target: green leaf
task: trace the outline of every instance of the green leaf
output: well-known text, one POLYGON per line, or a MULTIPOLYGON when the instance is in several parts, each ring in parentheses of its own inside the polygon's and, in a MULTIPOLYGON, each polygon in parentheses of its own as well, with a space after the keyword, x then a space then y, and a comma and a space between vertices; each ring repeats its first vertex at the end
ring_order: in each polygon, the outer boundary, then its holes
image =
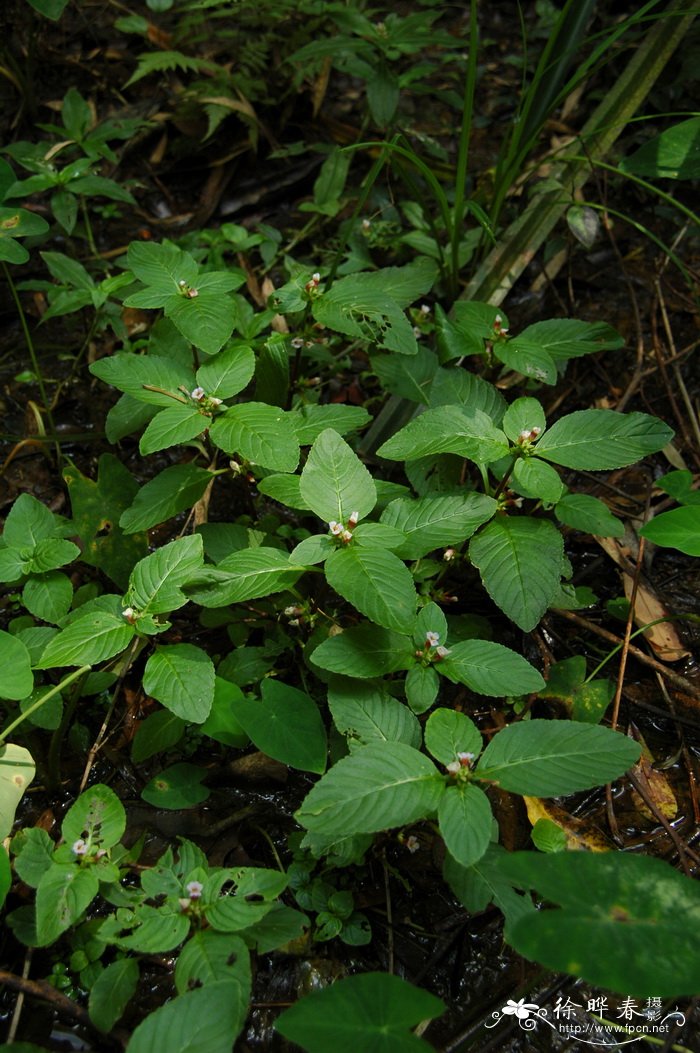
POLYGON ((553 357, 542 347, 537 342, 518 339, 505 341, 499 340, 494 343, 493 352, 496 359, 503 363, 509 368, 533 380, 548 384, 555 384, 558 378, 556 363, 553 357))
POLYGON ((38 619, 55 624, 61 621, 70 608, 73 597, 73 587, 69 578, 59 571, 50 571, 43 574, 32 576, 25 585, 22 594, 22 601, 26 609, 38 619))
POLYGON ((126 813, 120 800, 110 788, 102 784, 95 784, 81 794, 65 815, 62 826, 62 837, 69 845, 80 839, 86 842, 89 850, 98 849, 110 849, 119 842, 126 828, 126 813))
POLYGON ((472 538, 469 548, 469 557, 480 572, 484 586, 495 603, 525 632, 533 629, 558 592, 563 560, 563 540, 555 526, 548 521, 523 517, 497 517, 472 538))
POLYGON ((390 503, 382 513, 381 521, 402 531, 406 536, 406 541, 395 551, 400 558, 414 560, 424 556, 436 549, 460 544, 493 516, 497 508, 497 501, 485 495, 471 493, 463 495, 430 496, 417 499, 401 498, 390 503))
POLYGON ((470 415, 479 410, 487 414, 496 426, 500 426, 507 407, 506 401, 495 386, 465 369, 452 367, 439 369, 435 376, 430 394, 430 404, 434 407, 449 405, 460 406, 465 414, 470 415))
POLYGON ((179 389, 183 386, 188 392, 194 388, 194 377, 192 371, 172 359, 153 355, 137 355, 133 353, 120 352, 91 364, 90 372, 106 383, 128 394, 140 402, 170 408, 185 397, 179 389), (150 390, 155 387, 161 390, 150 390))
POLYGON ((138 962, 132 958, 121 958, 107 966, 100 974, 90 990, 89 1001, 89 1013, 91 1022, 104 1034, 109 1034, 126 1010, 136 991, 140 975, 138 962))
POLYGON ((639 759, 640 745, 619 733, 603 727, 569 721, 549 721, 540 719, 513 723, 495 735, 480 759, 476 777, 490 780, 507 791, 531 796, 546 797, 572 793, 607 783, 621 776, 639 759))
POLYGON ((195 932, 179 954, 175 970, 175 982, 177 991, 181 995, 194 988, 206 987, 216 982, 227 981, 232 991, 237 988, 241 1013, 247 1012, 251 985, 250 955, 244 941, 239 936, 204 930, 195 932))
POLYGON ((448 788, 441 798, 438 808, 438 822, 441 835, 449 852, 461 866, 470 866, 483 857, 489 845, 493 821, 493 817, 489 801, 485 794, 479 787, 467 783, 448 788))
POLYGON ((369 623, 362 623, 326 640, 312 652, 312 662, 323 669, 355 678, 371 678, 410 668, 415 660, 410 638, 369 623))
POLYGON ((300 494, 310 509, 325 522, 335 521, 344 524, 354 512, 360 519, 369 514, 375 506, 377 497, 375 484, 369 472, 345 441, 333 429, 327 429, 320 434, 313 444, 300 478, 300 494))
POLYGON ((213 929, 224 933, 238 932, 248 927, 266 915, 275 905, 276 899, 286 888, 288 879, 286 874, 275 870, 250 867, 240 867, 218 877, 218 886, 231 879, 236 885, 235 894, 225 894, 216 899, 212 906, 206 907, 206 919, 213 929))
POLYGON ((200 648, 191 644, 177 644, 165 646, 159 646, 147 661, 143 677, 143 689, 176 715, 195 724, 200 724, 205 721, 211 709, 214 694, 215 680, 214 666, 208 655, 200 648))
MULTIPOLYGON (((192 256, 181 250, 171 243, 149 243, 133 241, 129 246, 127 256, 127 263, 134 276, 155 291, 160 291, 167 296, 178 292, 182 281, 189 285, 195 284, 199 268, 192 256)), ((162 302, 153 306, 162 306, 162 302)))
POLYGON ((420 457, 442 453, 454 453, 480 464, 487 464, 507 455, 509 447, 505 436, 482 411, 476 410, 469 416, 456 406, 440 406, 423 412, 381 446, 377 452, 380 456, 395 460, 414 460, 420 457))
POLYGON ((229 398, 237 394, 245 388, 251 379, 255 370, 255 354, 248 344, 234 343, 205 362, 197 371, 196 377, 197 385, 203 387, 208 397, 229 398))
POLYGON ((534 323, 508 342, 509 349, 528 354, 542 350, 556 362, 565 362, 571 358, 578 357, 599 351, 621 349, 624 345, 624 339, 606 323, 593 323, 572 319, 552 319, 534 323))
POLYGON ((299 510, 310 511, 310 507, 301 496, 300 485, 300 477, 295 475, 281 474, 274 474, 261 479, 257 484, 259 492, 286 506, 299 510))
POLYGON ((242 1005, 240 985, 226 980, 222 980, 185 993, 159 1007, 137 1026, 128 1044, 126 1053, 226 1053, 230 1053, 234 1042, 244 1023, 248 1007, 247 998, 242 1005))
POLYGON ((385 973, 364 973, 336 981, 333 985, 302 999, 278 1017, 275 1028, 286 1038, 310 1053, 327 1053, 331 1049, 339 1053, 422 1053, 431 1047, 409 1031, 422 1021, 438 1016, 444 1011, 444 1003, 427 992, 411 985, 398 977, 385 973))
MULTIPOLYGON (((28 0, 31 6, 39 13, 53 21, 58 21, 69 1, 70 0, 28 0)), ((24 1053, 21 1050, 17 1053, 24 1053)))
POLYGON ((538 428, 540 433, 546 429, 546 421, 544 411, 540 402, 536 399, 527 397, 516 399, 508 408, 504 415, 502 424, 503 430, 507 436, 512 442, 517 443, 522 432, 530 433, 534 428, 538 428))
POLYGON ((150 714, 139 725, 132 741, 131 752, 131 758, 134 763, 140 763, 162 751, 170 749, 179 742, 183 735, 186 727, 186 722, 167 710, 159 710, 150 714))
POLYGON ((522 887, 531 887, 560 908, 538 911, 514 926, 507 938, 519 953, 557 972, 572 973, 595 985, 627 996, 672 998, 695 992, 700 985, 700 954, 695 932, 700 918, 700 890, 696 884, 659 859, 618 852, 599 853, 571 852, 543 855, 530 852, 510 854, 499 864, 504 875, 522 887))
POLYGON ((286 553, 278 549, 261 547, 234 552, 223 560, 215 569, 216 578, 209 587, 188 590, 192 599, 206 607, 220 607, 270 595, 290 588, 306 569, 304 565, 292 563, 286 553))
POLYGON ((157 808, 176 810, 192 808, 206 800, 210 794, 210 790, 201 784, 208 774, 207 769, 188 763, 177 763, 166 768, 151 779, 140 793, 143 800, 157 808))
POLYGON ((23 493, 14 502, 6 518, 3 533, 3 538, 8 546, 18 548, 30 548, 36 546, 39 541, 54 537, 57 532, 57 524, 53 513, 44 505, 28 493, 23 493))
POLYGON ((384 692, 380 686, 345 677, 334 676, 329 684, 328 702, 335 726, 341 734, 345 735, 351 749, 374 742, 402 742, 419 750, 421 743, 421 730, 417 718, 404 704, 384 692))
POLYGON ((133 533, 128 537, 119 525, 121 515, 131 504, 139 490, 138 482, 114 455, 108 453, 100 455, 96 481, 85 477, 72 463, 66 466, 63 473, 70 494, 73 522, 82 544, 81 561, 104 571, 121 589, 126 587, 129 573, 136 562, 148 552, 148 541, 145 533, 133 533))
POLYGON ((684 507, 677 508, 657 516, 641 529, 640 535, 663 547, 671 547, 692 556, 700 556, 700 505, 689 505, 684 507))
POLYGON ((166 902, 164 906, 155 908, 148 904, 139 904, 138 913, 122 908, 112 914, 101 924, 99 931, 99 939, 103 942, 114 945, 123 950, 132 950, 144 953, 160 953, 174 949, 184 940, 190 928, 190 920, 182 911, 179 903, 166 902))
POLYGON ((531 838, 534 845, 540 852, 558 852, 567 850, 567 835, 564 829, 551 819, 541 818, 536 821, 531 833, 531 838))
POLYGON ((535 457, 525 457, 517 460, 514 467, 513 476, 513 489, 527 497, 539 499, 549 505, 555 504, 565 491, 565 487, 561 480, 557 471, 549 464, 535 457))
POLYGON ((326 405, 304 405, 297 408, 288 415, 298 442, 301 446, 313 443, 324 430, 331 429, 341 435, 345 435, 363 428, 371 419, 369 413, 362 407, 339 404, 330 404, 326 405))
POLYGON ((416 664, 409 670, 405 682, 406 699, 412 712, 416 714, 421 714, 427 711, 434 703, 439 692, 439 678, 433 667, 416 664))
POLYGON ((180 444, 185 443, 199 436, 211 423, 211 417, 201 412, 196 406, 175 404, 162 410, 153 417, 142 435, 139 445, 140 454, 147 455, 180 444))
POLYGON ((562 466, 574 469, 603 470, 627 466, 650 454, 660 450, 673 439, 674 431, 657 418, 641 413, 621 414, 611 410, 591 409, 574 412, 556 422, 534 449, 537 455, 562 466))
POLYGON ((412 576, 402 561, 391 552, 352 544, 345 548, 335 550, 327 559, 325 569, 327 581, 339 594, 375 623, 380 626, 408 634, 412 632, 416 614, 417 596, 412 576))
POLYGON ((40 880, 36 896, 36 921, 39 946, 46 946, 54 942, 60 935, 77 922, 99 891, 99 881, 94 868, 81 868, 75 863, 53 863, 40 880))
POLYGON ((216 417, 210 429, 210 436, 213 443, 230 455, 236 453, 252 463, 280 472, 293 472, 299 462, 299 446, 288 416, 279 408, 256 402, 249 402, 232 407, 216 417))
POLYGON ((656 481, 656 485, 663 491, 674 497, 677 502, 684 505, 700 505, 700 490, 693 489, 693 474, 687 470, 676 470, 666 474, 656 481))
POLYGON ((332 552, 336 550, 335 539, 327 534, 316 534, 304 539, 295 547, 290 555, 290 560, 308 566, 312 566, 324 562, 332 552))
POLYGON ((444 791, 444 781, 431 761, 421 753, 402 743, 369 744, 337 762, 309 793, 296 814, 299 823, 313 833, 348 836, 358 833, 371 833, 410 823, 433 814, 444 791))
POLYGON ((416 355, 409 357, 390 354, 373 354, 370 359, 372 370, 378 377, 383 387, 392 394, 420 404, 429 405, 431 385, 438 369, 438 359, 434 352, 427 348, 419 345, 416 355))
POLYGON ((195 297, 176 295, 169 297, 164 304, 165 316, 171 320, 183 336, 206 354, 215 355, 230 338, 236 322, 236 308, 233 300, 214 289, 203 288, 205 275, 198 282, 200 287, 195 297))
POLYGON ((508 648, 493 642, 475 639, 458 642, 449 648, 449 654, 437 666, 440 672, 453 682, 463 683, 478 693, 490 696, 511 695, 523 695, 537 691, 545 685, 541 675, 525 658, 508 648))
POLYGON ((624 524, 612 514, 605 503, 593 496, 582 494, 566 494, 558 501, 554 510, 556 516, 559 521, 575 529, 603 537, 620 537, 624 535, 625 529, 624 524))
POLYGON ((254 744, 265 754, 291 767, 301 770, 322 773, 326 766, 327 745, 325 728, 317 705, 306 693, 278 681, 267 679, 261 685, 262 700, 258 702, 241 697, 234 702, 233 714, 254 744))
POLYGON ((35 773, 35 766, 31 755, 27 749, 13 743, 4 743, 0 748, 0 840, 9 836, 14 822, 16 809, 27 787, 33 780, 35 773))
POLYGON ((455 895, 470 913, 480 913, 493 901, 505 915, 505 923, 504 934, 508 939, 513 927, 521 918, 534 915, 534 908, 529 896, 521 896, 513 889, 511 881, 503 874, 499 863, 509 854, 500 845, 490 844, 484 856, 469 867, 463 867, 447 852, 443 869, 443 875, 455 895))
POLYGON ((696 116, 675 124, 646 143, 628 157, 623 158, 619 165, 620 170, 639 176, 652 178, 685 179, 697 179, 700 175, 700 117, 696 116))
POLYGON ((239 748, 247 746, 249 742, 249 737, 235 716, 235 705, 244 697, 239 687, 217 675, 215 679, 215 688, 211 711, 205 722, 200 727, 200 732, 221 743, 239 748))
POLYGON ((109 442, 113 444, 145 427, 158 411, 158 406, 144 403, 135 399, 130 395, 122 394, 115 404, 111 407, 105 419, 105 434, 109 442))
POLYGON ((177 610, 187 602, 187 598, 180 588, 194 578, 203 563, 203 543, 201 535, 191 535, 172 541, 140 561, 134 568, 131 574, 125 604, 132 607, 139 614, 159 614, 177 610))
POLYGON ((0 845, 0 907, 4 906, 7 895, 12 885, 12 870, 7 850, 4 845, 0 845))
POLYGON ((441 707, 432 714, 425 727, 425 745, 434 758, 444 765, 454 762, 460 753, 469 753, 475 759, 482 750, 482 735, 471 719, 464 714, 441 707))
POLYGON ((95 610, 78 618, 55 636, 48 644, 36 668, 47 669, 57 666, 68 666, 95 665, 125 650, 135 635, 135 628, 123 619, 108 611, 95 610))
POLYGON ((52 570, 70 563, 80 555, 80 548, 71 542, 60 538, 46 538, 37 542, 30 564, 30 571, 41 573, 52 570))
POLYGON ((0 629, 0 667, 3 671, 0 687, 0 697, 7 699, 18 700, 25 698, 32 692, 34 684, 31 657, 26 645, 14 636, 0 629))
POLYGON ((119 524, 126 534, 132 534, 149 529, 195 504, 203 495, 210 481, 214 478, 213 473, 192 464, 176 465, 166 469, 139 490, 133 502, 120 517, 119 524))
POLYGON ((15 855, 15 870, 20 879, 31 887, 36 888, 44 872, 51 866, 55 844, 46 831, 40 827, 25 827, 13 841, 13 851, 15 855))

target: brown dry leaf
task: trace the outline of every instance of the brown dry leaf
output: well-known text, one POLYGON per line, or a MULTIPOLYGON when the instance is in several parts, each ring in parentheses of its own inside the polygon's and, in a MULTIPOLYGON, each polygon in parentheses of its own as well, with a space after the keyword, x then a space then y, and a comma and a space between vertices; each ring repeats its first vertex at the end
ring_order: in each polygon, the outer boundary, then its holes
POLYGON ((312 94, 313 117, 315 118, 318 114, 326 94, 332 65, 332 56, 326 56, 323 62, 322 68, 314 83, 312 94))
POLYGON ((588 821, 577 819, 561 808, 546 800, 533 797, 523 796, 529 820, 533 827, 539 819, 548 819, 558 825, 566 834, 567 842, 567 848, 571 850, 585 850, 595 852, 602 852, 611 850, 615 847, 610 839, 594 824, 588 821))
MULTIPOLYGON (((289 332, 288 326, 285 317, 279 314, 274 316, 270 324, 273 331, 280 333, 285 333, 289 332)), ((265 278, 262 285, 262 291, 265 301, 275 292, 275 286, 269 278, 265 278)))
POLYGON ((667 776, 662 772, 653 768, 649 759, 643 754, 634 770, 643 792, 644 796, 633 789, 632 795, 639 813, 658 823, 658 818, 645 799, 648 798, 660 814, 670 821, 676 817, 678 810, 678 803, 667 776))
POLYGON ((123 308, 121 315, 124 324, 130 337, 146 332, 150 325, 151 321, 151 316, 149 312, 143 310, 132 308, 123 308))
MULTIPOLYGON (((684 646, 673 624, 667 621, 648 627, 643 635, 659 659, 668 662, 674 662, 689 656, 690 652, 684 646)), ((641 578, 637 590, 634 616, 635 624, 640 627, 668 616, 668 611, 651 589, 641 578)), ((633 591, 633 575, 626 569, 635 558, 629 546, 615 538, 596 537, 595 539, 609 556, 614 560, 621 569, 624 592, 629 601, 633 591)))
POLYGON ((172 36, 167 32, 149 22, 146 33, 147 38, 152 44, 165 50, 170 50, 172 46, 172 36))
POLYGON ((197 501, 193 507, 193 520, 195 527, 204 524, 208 522, 208 513, 210 500, 215 477, 209 482, 201 498, 197 501))

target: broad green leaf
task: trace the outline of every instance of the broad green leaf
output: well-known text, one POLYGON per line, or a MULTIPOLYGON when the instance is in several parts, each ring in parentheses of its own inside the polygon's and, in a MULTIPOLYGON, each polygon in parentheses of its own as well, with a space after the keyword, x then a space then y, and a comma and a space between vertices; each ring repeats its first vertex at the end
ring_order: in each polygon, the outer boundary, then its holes
POLYGON ((121 515, 119 523, 125 533, 131 534, 147 530, 195 504, 203 495, 210 481, 214 478, 213 473, 189 463, 167 468, 139 490, 132 504, 121 515))
POLYGON ((304 539, 295 547, 290 555, 290 560, 308 566, 313 566, 326 560, 332 552, 336 550, 336 544, 335 539, 327 534, 316 534, 304 539))
POLYGON ((135 634, 135 628, 122 618, 108 611, 95 610, 78 618, 55 636, 48 644, 36 668, 47 669, 57 666, 70 666, 95 665, 121 652, 129 645, 135 634))
POLYGON ((139 904, 137 913, 123 908, 107 917, 99 928, 99 937, 103 942, 114 945, 123 950, 145 953, 161 953, 172 950, 185 940, 190 928, 190 919, 183 913, 179 903, 170 902, 157 909, 149 904, 139 904))
POLYGON ((143 689, 176 715, 195 724, 200 724, 205 721, 211 709, 214 694, 215 680, 214 666, 208 655, 200 648, 191 644, 176 644, 157 647, 147 662, 143 676, 143 689))
POLYGON ((362 623, 328 639, 312 652, 312 662, 323 669, 354 678, 371 678, 410 668, 414 661, 414 650, 409 637, 369 623, 362 623))
POLYGON ((527 695, 544 687, 542 676, 525 658, 500 643, 494 643, 490 640, 463 640, 448 648, 449 654, 437 665, 438 671, 455 683, 465 683, 467 687, 481 695, 527 695))
POLYGON ((18 700, 23 699, 31 693, 34 685, 30 653, 24 643, 9 633, 0 630, 0 667, 2 671, 2 678, 0 682, 0 697, 7 699, 18 700))
POLYGON ((80 554, 80 549, 70 541, 60 538, 46 538, 37 542, 30 563, 30 571, 41 573, 61 567, 75 560, 80 554))
POLYGON ((188 392, 195 387, 193 374, 191 370, 182 366, 172 359, 151 355, 146 356, 123 352, 119 352, 109 357, 101 359, 90 365, 90 371, 100 379, 136 399, 145 403, 170 408, 185 397, 179 388, 184 387, 188 392))
POLYGON ((570 527, 596 535, 606 537, 620 537, 624 535, 624 524, 612 514, 604 502, 590 495, 582 494, 567 494, 558 501, 554 510, 556 516, 559 521, 570 527))
POLYGON ((557 471, 549 464, 536 457, 524 457, 516 461, 513 472, 513 489, 524 496, 542 500, 545 504, 553 505, 560 499, 565 489, 557 471))
MULTIPOLYGON (((58 21, 67 5, 68 0, 28 0, 31 6, 39 13, 53 21, 58 21)), ((17 1053, 30 1053, 30 1051, 18 1050, 17 1053)))
POLYGON ((100 974, 90 990, 89 1001, 89 1013, 91 1022, 104 1034, 109 1034, 125 1011, 136 991, 140 975, 138 962, 133 958, 121 958, 107 966, 100 974))
POLYGON ((146 717, 139 725, 132 741, 131 752, 131 758, 134 763, 140 763, 160 752, 171 748, 179 742, 183 735, 186 727, 186 722, 172 713, 168 710, 157 710, 146 717))
POLYGON ((290 412, 289 418, 300 446, 312 444, 324 430, 331 429, 341 435, 345 435, 363 428, 371 419, 369 413, 362 407, 339 404, 329 404, 325 405, 303 405, 290 412))
POLYGON ((325 569, 327 581, 339 594, 375 623, 383 627, 408 634, 412 632, 416 614, 417 596, 412 576, 402 561, 391 552, 352 544, 345 548, 335 550, 327 559, 325 569))
POLYGON ((564 362, 571 358, 585 355, 604 350, 616 350, 624 346, 624 339, 606 323, 591 323, 574 319, 548 319, 529 326, 508 342, 509 349, 530 354, 540 349, 544 351, 556 362, 564 362))
POLYGON ((640 535, 661 546, 674 548, 692 556, 700 556, 700 505, 689 505, 674 509, 657 516, 641 529, 640 535))
POLYGON ((255 370, 255 357, 252 349, 248 344, 234 343, 203 363, 197 371, 196 377, 197 385, 203 387, 207 396, 223 399, 229 398, 237 394, 245 388, 251 379, 255 370))
POLYGON ((656 485, 663 491, 674 497, 677 502, 684 505, 700 505, 700 490, 693 488, 693 474, 687 470, 676 470, 666 474, 656 481, 656 485))
POLYGON ((481 464, 486 464, 499 459, 508 453, 509 446, 505 434, 495 427, 490 417, 478 409, 468 415, 457 406, 440 406, 423 412, 381 446, 377 452, 380 456, 395 460, 414 460, 420 457, 442 453, 453 453, 481 464))
POLYGON ((676 997, 696 992, 700 986, 700 951, 695 933, 700 919, 700 891, 698 885, 659 859, 620 852, 595 853, 569 852, 545 855, 530 852, 510 854, 500 860, 500 868, 504 876, 522 887, 533 888, 559 908, 538 911, 514 926, 507 938, 519 953, 557 972, 571 973, 597 986, 634 997, 676 997))
POLYGON ((566 850, 568 841, 566 831, 554 821, 546 818, 538 818, 531 831, 531 838, 534 846, 541 852, 558 852, 566 850))
POLYGON ((603 727, 569 721, 535 719, 512 724, 496 734, 482 755, 476 774, 510 792, 540 797, 559 796, 602 785, 623 775, 640 757, 640 745, 620 733, 603 727))
POLYGON ((468 555, 480 572, 484 586, 495 603, 525 632, 533 629, 558 592, 563 560, 563 540, 555 526, 546 520, 523 517, 508 517, 498 516, 471 539, 468 555))
POLYGON ((487 414, 496 426, 500 426, 508 404, 496 387, 479 376, 463 368, 440 368, 435 376, 430 393, 430 406, 435 407, 449 405, 459 405, 468 416, 478 410, 487 414))
MULTIPOLYGON (((214 930, 225 933, 238 932, 248 927, 266 915, 274 906, 277 898, 286 888, 288 881, 287 875, 276 870, 251 867, 239 867, 214 879, 220 888, 231 879, 236 886, 234 894, 225 894, 216 899, 212 906, 206 908, 206 920, 214 930)), ((207 897, 211 900, 211 892, 207 897)))
POLYGON ((695 116, 674 125, 647 142, 628 157, 623 158, 619 165, 621 170, 638 176, 681 180, 696 179, 700 176, 700 117, 695 116))
POLYGON ((310 507, 301 495, 300 482, 300 476, 285 474, 274 474, 261 479, 257 484, 259 492, 286 506, 299 510, 310 511, 310 507))
POLYGON ((426 406, 430 404, 430 392, 432 383, 439 366, 437 357, 434 352, 425 347, 419 346, 417 354, 411 357, 388 354, 372 355, 370 359, 372 369, 385 389, 395 395, 426 406))
POLYGON ((64 932, 76 923, 97 894, 99 889, 99 881, 94 868, 81 868, 75 863, 53 863, 40 880, 36 896, 36 921, 39 946, 46 946, 54 942, 64 932))
POLYGON ((475 863, 468 867, 463 867, 448 852, 445 857, 443 875, 455 895, 471 914, 481 913, 493 901, 503 913, 505 918, 504 933, 507 939, 514 926, 523 917, 532 916, 535 910, 529 895, 522 896, 515 891, 510 880, 503 873, 500 866, 501 861, 509 855, 500 845, 491 844, 484 855, 475 863))
POLYGON ((210 436, 213 443, 228 454, 236 453, 252 463, 280 472, 293 472, 299 462, 299 446, 288 416, 279 408, 256 402, 250 402, 234 406, 217 416, 210 429, 210 436))
POLYGON ((416 621, 413 634, 413 641, 418 649, 423 649, 445 644, 448 636, 448 629, 447 620, 443 611, 435 602, 430 602, 420 609, 416 621), (431 638, 427 637, 429 633, 434 635, 431 638), (437 634, 437 640, 434 639, 437 634))
POLYGON ((220 607, 270 595, 284 590, 292 586, 306 569, 304 565, 292 563, 286 553, 278 549, 260 547, 234 552, 223 560, 216 568, 216 578, 210 586, 188 590, 191 597, 204 607, 220 607))
POLYGON ((157 405, 142 402, 126 394, 122 394, 115 404, 110 408, 105 419, 105 435, 109 442, 113 444, 145 427, 159 410, 157 405))
POLYGON ((261 684, 262 701, 257 702, 242 696, 233 702, 233 714, 252 741, 262 752, 286 765, 300 770, 322 773, 326 766, 327 744, 325 728, 317 704, 304 692, 276 680, 266 679, 261 684))
POLYGON ((402 742, 419 750, 421 743, 421 730, 416 716, 402 703, 389 695, 378 685, 346 677, 334 676, 330 682, 328 692, 328 703, 335 726, 347 738, 350 749, 374 742, 402 742))
POLYGON ((213 289, 203 288, 205 275, 198 282, 198 295, 192 298, 188 296, 177 295, 169 297, 164 304, 165 315, 172 321, 183 336, 206 354, 213 355, 220 351, 231 336, 236 322, 236 310, 234 302, 231 298, 213 289))
POLYGON ((32 576, 25 585, 22 594, 22 601, 26 609, 38 619, 55 624, 61 621, 70 608, 73 597, 73 587, 69 578, 59 571, 50 571, 43 574, 32 576))
POLYGON ((0 845, 0 907, 4 906, 7 895, 12 885, 12 870, 7 850, 4 845, 0 845))
POLYGON ((2 535, 6 544, 11 547, 30 549, 42 540, 54 537, 57 532, 57 522, 52 512, 44 505, 30 494, 24 492, 14 502, 6 518, 2 535))
POLYGON ((200 727, 200 731, 205 735, 223 744, 240 748, 247 746, 249 742, 249 737, 235 716, 235 704, 244 697, 239 687, 220 676, 216 676, 214 696, 211 709, 208 717, 200 727))
POLYGON ((412 712, 416 714, 421 714, 427 711, 434 703, 438 695, 440 686, 439 677, 432 666, 426 666, 416 663, 408 672, 405 682, 405 689, 406 699, 412 712))
POLYGON ((434 814, 444 790, 444 781, 431 761, 421 753, 402 743, 369 744, 337 762, 309 793, 296 814, 299 823, 313 833, 349 836, 358 833, 371 833, 407 824, 434 814))
POLYGON ((444 708, 439 708, 429 718, 425 727, 425 745, 434 758, 444 765, 448 765, 458 759, 460 753, 471 754, 472 759, 477 758, 482 749, 482 735, 471 719, 462 713, 444 708))
POLYGON ((247 928, 239 930, 240 935, 248 945, 256 947, 259 954, 264 954, 283 946, 303 936, 310 927, 310 921, 307 915, 295 909, 285 906, 281 902, 273 905, 269 911, 264 917, 247 928))
POLYGON ((377 497, 375 484, 369 472, 345 441, 333 429, 327 429, 320 434, 313 444, 300 478, 300 494, 311 510, 324 521, 346 524, 349 517, 354 513, 361 519, 370 513, 376 504, 377 497))
POLYGON ((395 551, 401 558, 413 560, 423 557, 435 549, 459 544, 472 535, 481 525, 489 520, 496 511, 497 503, 494 499, 485 495, 470 493, 463 495, 450 495, 418 498, 401 498, 391 502, 382 513, 381 521, 402 531, 406 536, 406 541, 395 551))
POLYGON ((243 940, 238 936, 206 930, 194 932, 179 954, 175 970, 175 982, 177 991, 181 995, 194 988, 206 987, 217 982, 226 981, 231 985, 231 989, 238 988, 238 997, 242 1014, 247 1011, 251 985, 250 954, 243 940))
POLYGON ((28 785, 32 782, 35 772, 35 766, 31 755, 27 749, 14 743, 5 743, 0 746, 0 840, 10 835, 14 821, 16 809, 28 785))
POLYGON ((547 432, 535 449, 537 455, 562 466, 574 469, 601 470, 621 467, 634 463, 647 455, 661 450, 673 437, 674 431, 657 418, 643 413, 622 414, 611 410, 592 409, 577 411, 557 421, 547 432))
POLYGON ((555 360, 549 352, 535 341, 521 340, 498 341, 494 343, 493 352, 495 358, 513 370, 540 383, 555 384, 558 376, 555 360))
POLYGON ((95 784, 83 792, 65 815, 62 826, 62 837, 69 845, 79 840, 85 841, 89 849, 111 848, 119 842, 125 830, 126 824, 126 813, 120 800, 110 788, 102 784, 95 784))
POLYGON ((14 862, 15 870, 20 879, 31 887, 36 889, 44 872, 49 869, 53 861, 54 842, 42 827, 24 827, 13 841, 14 862))
POLYGON ((177 811, 183 809, 192 808, 206 800, 210 794, 210 790, 201 784, 208 774, 207 769, 185 762, 171 765, 154 776, 141 791, 141 798, 154 807, 177 811))
POLYGON ((82 550, 81 557, 82 561, 102 570, 122 588, 126 587, 129 573, 136 562, 148 553, 148 540, 144 533, 125 534, 119 524, 122 513, 129 507, 139 491, 138 483, 120 461, 108 452, 99 457, 96 481, 85 477, 72 463, 65 466, 63 473, 70 495, 73 522, 81 541, 82 550))
POLYGON ((180 444, 185 443, 199 436, 211 423, 211 416, 202 413, 196 406, 176 403, 171 406, 158 412, 145 429, 139 444, 140 454, 147 455, 180 444))
POLYGON ((167 296, 178 292, 182 281, 189 285, 195 284, 199 268, 192 256, 170 243, 147 243, 134 241, 130 243, 127 255, 128 267, 138 279, 155 291, 160 291, 167 296))
POLYGON ((512 442, 517 443, 523 431, 529 433, 535 428, 539 429, 538 435, 546 429, 546 421, 543 407, 537 399, 526 397, 515 400, 508 408, 504 415, 502 425, 503 431, 512 442))
POLYGON ((449 852, 459 864, 466 867, 475 863, 485 854, 490 841, 493 819, 490 803, 484 792, 478 787, 469 783, 449 787, 443 795, 438 805, 438 822, 441 835, 449 852))
POLYGON ((230 1053, 234 1042, 244 1023, 248 1008, 248 1001, 241 998, 241 989, 238 984, 227 980, 221 980, 185 993, 159 1007, 137 1026, 127 1046, 126 1053, 218 1053, 230 1053))
POLYGON ((203 563, 203 538, 198 534, 184 537, 171 542, 140 561, 134 568, 131 574, 125 604, 132 607, 139 614, 159 614, 177 610, 187 602, 187 598, 180 588, 193 578, 203 563))
POLYGON ((336 981, 333 985, 302 999, 278 1017, 275 1027, 283 1036, 309 1053, 327 1053, 331 1049, 338 1053, 420 1053, 427 1053, 431 1046, 410 1032, 420 1022, 440 1015, 444 1010, 444 1003, 432 995, 389 973, 364 973, 336 981))

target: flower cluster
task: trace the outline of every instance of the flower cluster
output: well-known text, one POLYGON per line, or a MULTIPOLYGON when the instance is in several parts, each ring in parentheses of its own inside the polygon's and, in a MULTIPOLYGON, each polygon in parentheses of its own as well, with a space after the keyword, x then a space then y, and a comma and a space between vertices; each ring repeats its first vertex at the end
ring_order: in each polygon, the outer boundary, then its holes
POLYGON ((465 770, 470 770, 476 755, 470 752, 458 752, 455 760, 446 765, 446 770, 451 776, 456 776, 465 770))
POLYGON ((346 544, 352 539, 352 530, 356 527, 359 520, 359 512, 353 511, 348 518, 346 525, 333 520, 328 522, 329 531, 331 535, 338 538, 346 544))

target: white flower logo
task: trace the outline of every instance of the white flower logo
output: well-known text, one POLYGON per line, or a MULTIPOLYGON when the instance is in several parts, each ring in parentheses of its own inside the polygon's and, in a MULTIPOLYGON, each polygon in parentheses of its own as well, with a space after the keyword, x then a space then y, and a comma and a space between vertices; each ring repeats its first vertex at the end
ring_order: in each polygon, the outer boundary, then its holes
POLYGON ((520 1019, 528 1019, 533 1012, 536 1013, 540 1008, 535 1004, 526 1003, 524 998, 518 1001, 508 1000, 506 1004, 502 1009, 503 1014, 508 1015, 513 1015, 520 1019))

